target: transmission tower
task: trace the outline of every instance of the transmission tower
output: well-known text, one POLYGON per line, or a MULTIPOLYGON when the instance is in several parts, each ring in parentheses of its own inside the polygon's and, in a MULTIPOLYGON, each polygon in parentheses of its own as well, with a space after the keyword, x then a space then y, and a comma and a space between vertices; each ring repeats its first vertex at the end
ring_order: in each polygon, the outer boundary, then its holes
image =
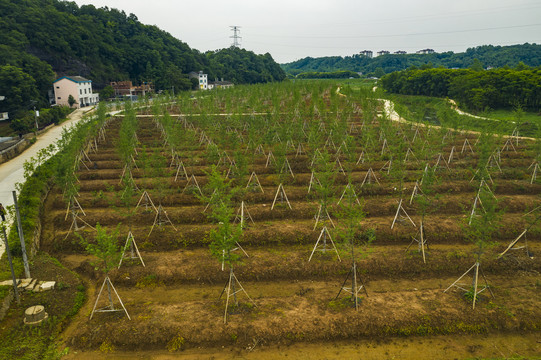
POLYGON ((233 39, 232 47, 238 47, 240 46, 240 42, 239 41, 242 37, 239 36, 240 30, 240 26, 230 26, 230 27, 234 34, 232 34, 234 35, 229 37, 233 39))

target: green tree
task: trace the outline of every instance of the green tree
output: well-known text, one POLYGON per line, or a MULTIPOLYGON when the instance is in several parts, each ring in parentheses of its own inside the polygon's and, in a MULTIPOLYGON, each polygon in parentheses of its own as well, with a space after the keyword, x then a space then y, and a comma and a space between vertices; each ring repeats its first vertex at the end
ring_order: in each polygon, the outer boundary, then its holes
POLYGON ((118 244, 118 229, 117 229, 110 233, 98 223, 96 226, 96 236, 94 241, 90 241, 79 234, 75 233, 79 236, 82 245, 89 254, 94 256, 98 259, 91 263, 95 268, 100 270, 107 276, 111 270, 117 267, 121 256, 120 248, 118 244))
POLYGON ((20 68, 9 65, 4 66, 0 66, 0 94, 6 97, 1 104, 2 110, 11 113, 12 115, 18 112, 29 109, 33 101, 37 100, 40 97, 34 79, 20 68))
POLYGON ((75 98, 70 94, 68 98, 68 103, 71 109, 72 106, 73 108, 73 106, 76 102, 75 98))
POLYGON ((99 93, 99 95, 100 99, 105 100, 107 100, 115 97, 115 92, 112 86, 110 85, 108 85, 102 89, 99 93))

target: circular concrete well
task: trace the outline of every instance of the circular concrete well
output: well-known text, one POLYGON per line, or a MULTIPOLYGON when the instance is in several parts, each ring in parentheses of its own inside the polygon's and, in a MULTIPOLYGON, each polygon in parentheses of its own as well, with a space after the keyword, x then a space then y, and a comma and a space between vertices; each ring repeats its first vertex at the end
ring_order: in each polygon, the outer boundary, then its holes
POLYGON ((35 325, 40 324, 40 323, 48 318, 48 314, 44 311, 44 307, 41 305, 38 305, 27 308, 25 311, 24 322, 27 325, 35 325))

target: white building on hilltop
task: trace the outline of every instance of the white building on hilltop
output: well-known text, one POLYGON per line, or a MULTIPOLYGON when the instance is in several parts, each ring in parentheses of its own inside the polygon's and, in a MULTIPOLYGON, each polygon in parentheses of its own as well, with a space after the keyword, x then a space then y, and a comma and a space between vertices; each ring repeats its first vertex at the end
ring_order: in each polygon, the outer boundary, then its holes
POLYGON ((71 95, 76 101, 74 105, 77 108, 97 104, 99 101, 99 95, 92 92, 92 81, 79 76, 63 76, 53 82, 54 90, 54 95, 56 104, 59 105, 69 106, 69 96, 71 95))

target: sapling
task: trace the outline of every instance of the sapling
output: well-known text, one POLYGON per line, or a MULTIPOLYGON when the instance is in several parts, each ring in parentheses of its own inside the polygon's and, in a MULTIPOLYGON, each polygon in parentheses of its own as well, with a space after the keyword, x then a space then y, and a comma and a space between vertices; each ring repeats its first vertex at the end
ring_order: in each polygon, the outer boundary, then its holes
POLYGON ((240 247, 243 250, 239 243, 242 236, 242 224, 234 224, 233 219, 232 199, 237 189, 231 187, 231 182, 213 166, 208 174, 208 183, 205 185, 203 194, 199 198, 204 203, 209 204, 210 210, 208 217, 216 224, 215 228, 211 230, 210 235, 211 242, 210 247, 211 254, 222 264, 222 271, 226 266, 229 267, 229 277, 222 293, 226 292, 226 306, 224 316, 224 323, 227 322, 228 309, 230 298, 233 297, 235 306, 238 306, 237 292, 242 291, 249 297, 236 277, 234 273, 234 266, 240 258, 240 255, 233 251, 240 247))
MULTIPOLYGON (((488 249, 494 246, 492 236, 497 233, 500 226, 500 220, 502 216, 502 211, 498 209, 498 202, 493 193, 483 179, 480 180, 475 201, 478 202, 478 211, 470 213, 467 219, 467 224, 463 224, 463 230, 468 241, 472 242, 475 246, 474 253, 475 261, 474 265, 444 291, 445 292, 454 286, 464 291, 467 298, 472 300, 472 306, 475 310, 475 305, 479 294, 488 289, 493 297, 492 291, 484 274, 481 268, 481 263, 484 255, 488 249), (473 271, 473 279, 470 288, 462 288, 458 282, 471 271, 473 271), (484 280, 485 285, 480 287, 478 281, 480 274, 484 280)), ((481 161, 478 170, 479 175, 483 174, 485 165, 481 161)), ((486 153, 486 149, 480 153, 486 153)), ((481 144, 482 150, 485 145, 481 144)))
POLYGON ((366 215, 363 209, 364 205, 364 200, 359 201, 351 182, 348 182, 344 196, 337 212, 338 218, 338 226, 336 230, 341 246, 341 251, 349 255, 351 262, 351 268, 335 299, 337 299, 342 291, 350 292, 351 296, 351 301, 357 310, 359 305, 359 292, 363 289, 367 296, 366 288, 360 276, 357 264, 357 258, 363 259, 367 257, 370 252, 370 245, 375 239, 375 234, 374 230, 366 231, 363 236, 364 240, 360 240, 360 235, 362 228, 362 222, 366 215), (344 287, 349 278, 351 281, 351 287, 344 287), (355 248, 356 242, 359 242, 359 248, 355 248))
POLYGON ((92 264, 98 270, 104 273, 105 277, 102 285, 95 302, 90 318, 91 320, 95 312, 124 311, 129 319, 131 319, 109 277, 110 271, 117 267, 121 257, 121 253, 118 244, 118 228, 110 233, 98 223, 96 226, 96 236, 94 241, 90 241, 78 234, 81 244, 89 254, 97 258, 92 264), (103 289, 107 284, 108 305, 104 308, 96 310, 97 305, 103 289), (122 309, 115 309, 113 298, 113 291, 120 302, 122 309))

